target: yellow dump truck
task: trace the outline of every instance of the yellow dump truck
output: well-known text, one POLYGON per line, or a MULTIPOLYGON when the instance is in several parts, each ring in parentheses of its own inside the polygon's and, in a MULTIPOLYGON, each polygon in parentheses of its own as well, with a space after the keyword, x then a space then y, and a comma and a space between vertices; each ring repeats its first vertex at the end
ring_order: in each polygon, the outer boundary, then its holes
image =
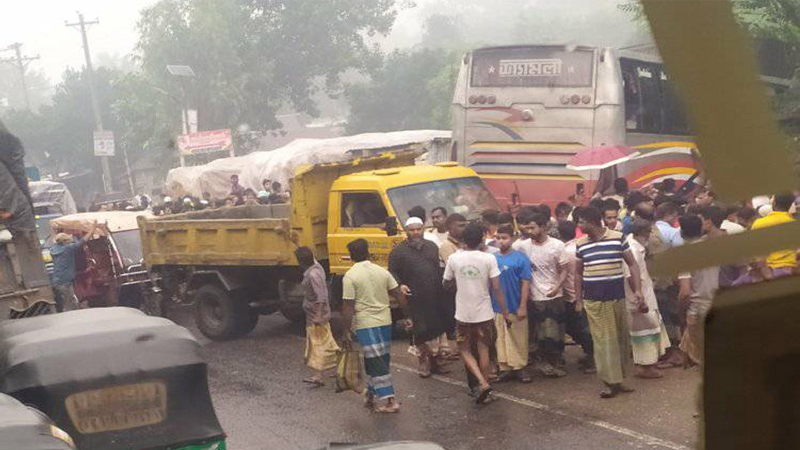
POLYGON ((242 206, 151 218, 139 217, 139 224, 145 263, 155 281, 157 300, 194 303, 196 324, 204 334, 213 339, 229 339, 246 334, 254 328, 260 314, 269 314, 279 311, 291 321, 304 321, 300 283, 302 277, 293 251, 300 246, 308 246, 331 275, 331 296, 334 307, 341 294, 341 277, 352 264, 346 245, 357 238, 365 238, 369 243, 372 261, 385 266, 391 249, 404 238, 397 226, 409 217, 407 211, 417 205, 429 212, 438 205, 474 220, 484 209, 497 209, 497 204, 474 171, 451 163, 414 166, 415 153, 388 153, 376 157, 357 159, 346 163, 320 164, 299 169, 292 181, 292 204, 242 206))

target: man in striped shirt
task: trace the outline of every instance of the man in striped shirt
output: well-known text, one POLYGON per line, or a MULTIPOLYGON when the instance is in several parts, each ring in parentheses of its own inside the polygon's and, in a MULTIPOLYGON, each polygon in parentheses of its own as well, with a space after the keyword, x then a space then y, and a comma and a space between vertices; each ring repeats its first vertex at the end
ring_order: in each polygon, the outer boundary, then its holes
POLYGON ((634 297, 634 302, 640 309, 646 308, 641 290, 639 269, 630 250, 621 233, 604 227, 601 212, 596 208, 590 206, 579 210, 578 225, 586 235, 576 242, 575 292, 577 304, 575 309, 585 308, 594 345, 594 356, 598 375, 608 388, 600 393, 601 398, 612 398, 620 394, 634 391, 621 383, 631 369, 631 347, 626 314, 626 305, 624 284, 626 280, 624 265, 628 265, 630 275, 629 279, 634 297))

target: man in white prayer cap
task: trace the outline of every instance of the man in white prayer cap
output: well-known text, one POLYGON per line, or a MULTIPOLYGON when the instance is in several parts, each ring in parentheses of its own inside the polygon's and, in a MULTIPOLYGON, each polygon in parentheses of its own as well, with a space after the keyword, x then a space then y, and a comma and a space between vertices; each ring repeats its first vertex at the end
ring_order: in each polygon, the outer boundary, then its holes
POLYGON ((432 373, 446 373, 438 364, 429 344, 432 340, 438 343, 438 339, 446 330, 446 322, 444 316, 444 294, 441 281, 442 271, 439 262, 439 250, 436 244, 424 238, 424 222, 420 217, 410 216, 405 223, 407 238, 390 252, 388 268, 400 286, 400 291, 408 302, 413 322, 412 336, 419 353, 419 373, 422 378, 430 377, 432 373))

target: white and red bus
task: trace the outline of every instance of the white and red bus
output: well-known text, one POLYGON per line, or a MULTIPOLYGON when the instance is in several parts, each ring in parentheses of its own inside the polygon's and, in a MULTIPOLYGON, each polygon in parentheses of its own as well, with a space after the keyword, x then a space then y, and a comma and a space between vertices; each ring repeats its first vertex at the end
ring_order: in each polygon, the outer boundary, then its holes
POLYGON ((669 178, 684 180, 697 172, 697 160, 693 155, 694 144, 682 107, 656 52, 629 51, 585 46, 528 45, 476 49, 464 56, 457 81, 453 102, 453 140, 451 158, 477 171, 498 200, 504 204, 556 204, 583 188, 590 196, 599 178, 610 181, 615 176, 624 176, 634 188, 669 178), (582 149, 606 145, 643 146, 655 151, 649 157, 616 166, 612 173, 576 172, 565 167, 570 158, 582 149))

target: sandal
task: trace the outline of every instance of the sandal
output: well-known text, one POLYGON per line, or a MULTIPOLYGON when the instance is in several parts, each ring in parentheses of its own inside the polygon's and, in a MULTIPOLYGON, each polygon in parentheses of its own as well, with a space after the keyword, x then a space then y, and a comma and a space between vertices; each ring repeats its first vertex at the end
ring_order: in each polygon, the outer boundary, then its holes
POLYGON ((523 369, 516 372, 516 377, 518 381, 524 384, 532 383, 533 379, 532 375, 525 369, 523 369))
POLYGON ((373 410, 376 413, 390 414, 399 412, 399 404, 395 403, 392 406, 382 405, 374 407, 373 410))
POLYGON ((486 404, 488 399, 493 392, 493 389, 490 387, 485 388, 487 389, 482 389, 476 398, 476 403, 479 404, 486 404))
POLYGON ((635 391, 635 389, 619 384, 617 385, 613 385, 609 386, 609 389, 601 391, 600 396, 603 399, 608 399, 613 398, 620 394, 631 393, 635 391))
POLYGON ((620 385, 619 390, 620 393, 630 393, 635 392, 635 389, 622 385, 620 385))
POLYGON ((616 397, 619 393, 618 391, 611 389, 609 390, 604 390, 600 392, 600 397, 603 399, 610 399, 616 397))
POLYGON ((305 383, 313 385, 313 387, 320 387, 325 386, 325 385, 324 381, 318 379, 312 378, 307 378, 302 380, 303 383, 305 383))

